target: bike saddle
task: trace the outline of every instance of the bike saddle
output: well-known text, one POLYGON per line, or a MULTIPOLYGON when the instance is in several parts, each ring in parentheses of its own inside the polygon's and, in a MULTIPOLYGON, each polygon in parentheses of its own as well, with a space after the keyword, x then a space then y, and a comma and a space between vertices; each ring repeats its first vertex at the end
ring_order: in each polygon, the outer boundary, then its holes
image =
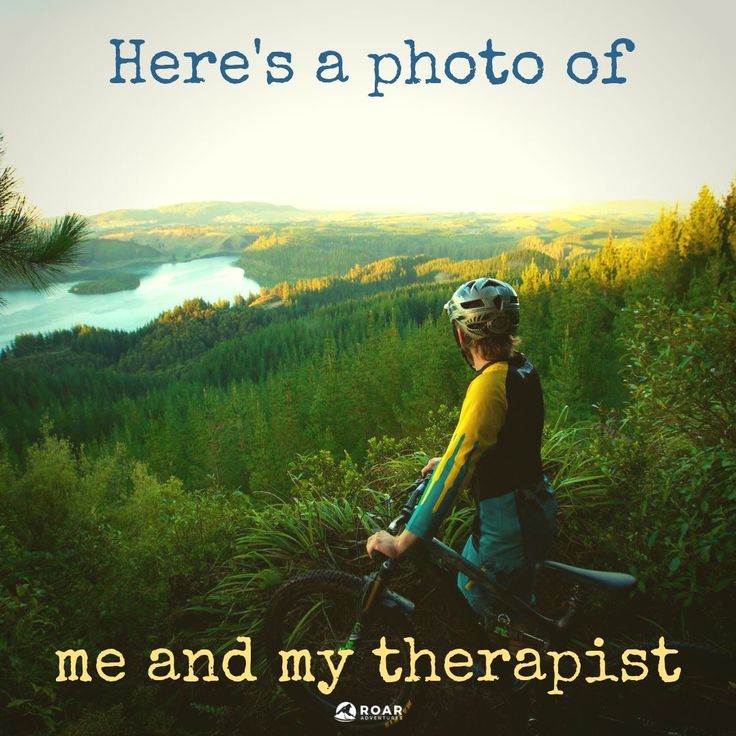
POLYGON ((579 579, 584 582, 609 590, 622 591, 628 590, 634 587, 636 583, 636 578, 628 574, 615 572, 599 571, 581 568, 550 560, 545 560, 539 563, 539 566, 559 570, 567 573, 579 579))

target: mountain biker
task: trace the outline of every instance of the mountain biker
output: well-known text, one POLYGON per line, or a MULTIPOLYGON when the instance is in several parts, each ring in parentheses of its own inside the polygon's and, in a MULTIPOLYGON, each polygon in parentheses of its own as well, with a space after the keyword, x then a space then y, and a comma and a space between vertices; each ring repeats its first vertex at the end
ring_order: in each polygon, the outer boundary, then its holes
MULTIPOLYGON (((475 372, 467 390, 456 429, 443 456, 431 459, 422 470, 422 475, 432 474, 423 494, 404 531, 396 537, 381 530, 368 539, 366 547, 369 555, 376 550, 391 558, 401 557, 419 538, 431 540, 461 489, 469 485, 476 504, 473 530, 464 547, 462 555, 530 603, 534 602, 534 568, 530 563, 546 553, 544 537, 551 539, 556 503, 543 472, 540 452, 544 413, 542 389, 537 371, 526 356, 516 350, 518 339, 514 336, 520 315, 518 295, 510 285, 496 279, 483 277, 466 282, 458 288, 445 306, 456 341, 466 361, 475 372), (528 525, 529 516, 520 497, 522 491, 530 498, 545 498, 543 516, 532 516, 533 526, 528 525)), ((471 607, 484 618, 490 614, 492 601, 463 574, 458 573, 458 585, 471 607)))

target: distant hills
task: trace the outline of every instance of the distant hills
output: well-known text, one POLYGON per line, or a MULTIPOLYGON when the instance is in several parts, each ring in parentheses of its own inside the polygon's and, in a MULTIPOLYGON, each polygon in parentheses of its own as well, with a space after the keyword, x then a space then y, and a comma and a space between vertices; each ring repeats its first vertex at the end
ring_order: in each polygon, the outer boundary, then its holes
POLYGON ((120 209, 88 216, 95 237, 85 244, 77 267, 66 274, 64 280, 106 277, 118 269, 219 255, 235 255, 246 273, 263 285, 296 279, 337 275, 356 265, 363 265, 389 256, 398 255, 453 259, 486 258, 518 247, 542 251, 548 245, 556 252, 588 252, 598 249, 610 235, 619 239, 639 237, 667 203, 649 200, 599 202, 539 213, 439 212, 434 213, 306 210, 291 206, 259 202, 206 201, 174 204, 151 209, 120 209))
POLYGON ((126 240, 107 240, 100 238, 94 238, 84 242, 77 260, 78 265, 83 266, 94 264, 103 265, 107 263, 114 264, 123 261, 138 261, 143 262, 156 260, 161 258, 161 253, 154 248, 146 245, 140 245, 134 242, 126 240))
POLYGON ((154 262, 189 259, 221 254, 238 254, 251 242, 277 224, 314 220, 316 214, 303 212, 294 207, 257 202, 228 202, 213 201, 175 204, 151 209, 123 209, 100 213, 87 217, 97 238, 84 251, 82 264, 99 266, 136 261, 154 262))
POLYGON ((111 231, 173 226, 232 225, 255 225, 300 222, 309 220, 336 219, 350 220, 383 217, 421 218, 453 215, 535 217, 541 214, 573 215, 578 214, 617 215, 625 217, 655 217, 663 207, 671 207, 673 203, 657 200, 615 200, 593 203, 569 204, 542 212, 480 212, 476 211, 460 212, 417 212, 361 210, 352 211, 306 210, 288 205, 279 205, 261 202, 240 202, 212 201, 181 203, 146 209, 119 209, 87 216, 97 234, 105 234, 111 231))
POLYGON ((304 215, 303 211, 289 205, 277 205, 259 202, 234 202, 210 201, 206 202, 180 203, 151 209, 122 209, 105 212, 93 215, 88 218, 94 229, 101 234, 111 230, 147 228, 177 225, 205 225, 258 224, 290 221, 304 215))

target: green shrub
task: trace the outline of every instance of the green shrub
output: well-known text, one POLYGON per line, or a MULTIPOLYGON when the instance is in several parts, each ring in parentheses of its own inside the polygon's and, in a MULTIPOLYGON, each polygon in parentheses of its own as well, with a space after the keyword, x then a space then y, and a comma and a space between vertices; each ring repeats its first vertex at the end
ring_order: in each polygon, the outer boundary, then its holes
POLYGON ((650 588, 656 585, 660 592, 686 608, 696 602, 698 610, 720 615, 724 598, 722 592, 732 584, 736 570, 736 449, 736 306, 732 296, 724 294, 707 306, 688 310, 653 301, 640 308, 632 332, 626 339, 628 366, 626 378, 631 397, 624 416, 626 432, 614 446, 627 498, 628 525, 636 532, 636 571, 650 588))

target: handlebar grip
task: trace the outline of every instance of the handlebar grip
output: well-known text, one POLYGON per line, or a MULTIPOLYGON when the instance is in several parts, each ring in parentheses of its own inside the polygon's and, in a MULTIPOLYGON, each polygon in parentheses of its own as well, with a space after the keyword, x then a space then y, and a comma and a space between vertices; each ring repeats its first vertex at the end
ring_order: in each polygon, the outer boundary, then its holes
POLYGON ((370 557, 371 561, 378 563, 383 563, 392 559, 377 550, 372 550, 370 557))

